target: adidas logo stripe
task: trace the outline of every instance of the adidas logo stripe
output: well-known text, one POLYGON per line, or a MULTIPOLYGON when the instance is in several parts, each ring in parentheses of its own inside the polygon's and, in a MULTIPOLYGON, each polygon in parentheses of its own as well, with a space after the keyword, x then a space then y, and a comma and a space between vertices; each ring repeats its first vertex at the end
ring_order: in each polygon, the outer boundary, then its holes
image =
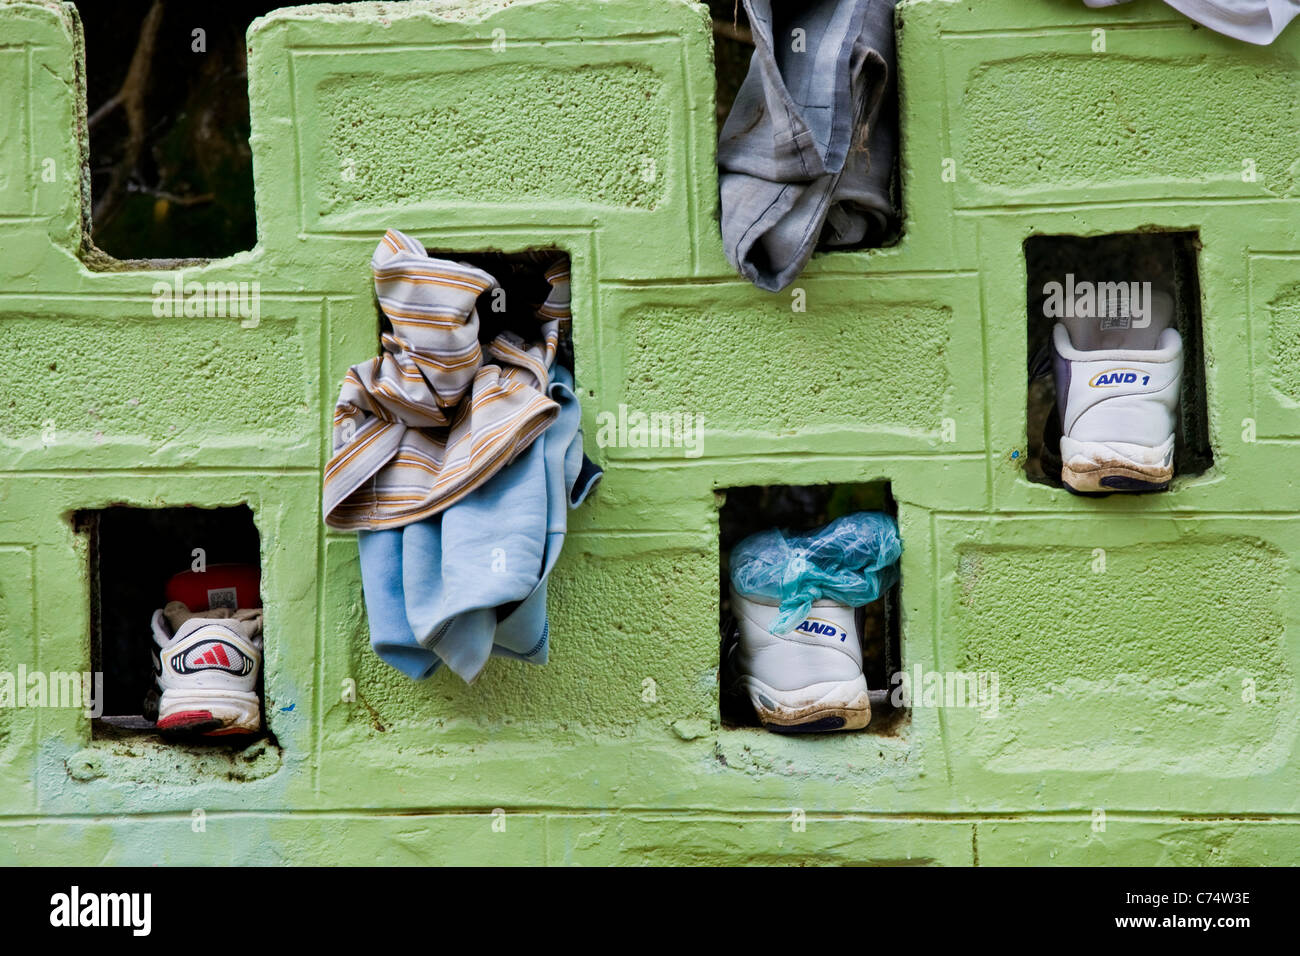
POLYGON ((208 640, 190 648, 187 652, 173 656, 170 663, 177 673, 186 674, 209 669, 216 669, 243 676, 251 673, 255 665, 254 660, 241 652, 238 648, 227 642, 219 640, 208 640))

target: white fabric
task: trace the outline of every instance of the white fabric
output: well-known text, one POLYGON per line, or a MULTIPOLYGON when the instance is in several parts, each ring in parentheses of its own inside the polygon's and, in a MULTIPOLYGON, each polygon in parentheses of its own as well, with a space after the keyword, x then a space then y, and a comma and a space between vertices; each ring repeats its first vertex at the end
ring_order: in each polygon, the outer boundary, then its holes
MULTIPOLYGON (((1163 0, 1170 6, 1192 19, 1222 34, 1257 45, 1269 45, 1300 12, 1300 0, 1163 0)), ((1084 0, 1085 5, 1092 8, 1114 6, 1130 0, 1084 0)))
POLYGON ((1300 11, 1300 3, 1295 0, 1164 0, 1167 4, 1189 17, 1220 33, 1257 45, 1269 45, 1300 11))

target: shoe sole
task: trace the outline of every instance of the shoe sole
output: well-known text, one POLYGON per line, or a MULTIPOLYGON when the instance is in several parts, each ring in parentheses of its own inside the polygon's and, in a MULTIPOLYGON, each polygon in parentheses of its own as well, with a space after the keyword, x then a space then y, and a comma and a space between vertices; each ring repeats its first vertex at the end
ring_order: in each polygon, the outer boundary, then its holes
POLYGON ((870 723, 871 710, 865 677, 860 675, 853 679, 787 691, 779 691, 752 677, 740 677, 738 690, 749 699, 760 721, 766 729, 779 733, 812 733, 863 729, 870 723), (815 699, 809 702, 808 697, 815 695, 815 699))
POLYGON ((1138 493, 1162 491, 1168 488, 1173 476, 1173 466, 1143 466, 1117 460, 1083 463, 1077 461, 1061 466, 1061 481, 1068 491, 1083 495, 1094 495, 1118 492, 1138 493))
POLYGON ((219 736, 260 733, 261 728, 261 712, 260 703, 255 693, 234 691, 202 691, 180 692, 166 689, 161 696, 156 726, 159 731, 167 733, 201 734, 205 736, 219 736))
POLYGON ((1156 446, 1148 446, 1118 442, 1077 441, 1064 436, 1061 440, 1061 482, 1070 492, 1083 495, 1103 495, 1115 492, 1136 493, 1162 491, 1168 488, 1173 476, 1174 441, 1172 437, 1156 446))

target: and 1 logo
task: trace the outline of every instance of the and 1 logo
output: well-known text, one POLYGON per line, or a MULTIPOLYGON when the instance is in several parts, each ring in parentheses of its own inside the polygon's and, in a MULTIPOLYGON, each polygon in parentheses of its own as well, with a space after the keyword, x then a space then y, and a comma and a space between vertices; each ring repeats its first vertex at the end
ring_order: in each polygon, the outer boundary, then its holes
POLYGON ((1112 387, 1120 385, 1139 383, 1144 386, 1149 383, 1150 375, 1136 370, 1125 368, 1118 368, 1104 371, 1097 374, 1089 382, 1090 387, 1112 387))
POLYGON ((817 635, 832 637, 838 637, 839 641, 844 642, 847 638, 847 633, 836 625, 823 619, 809 618, 795 628, 794 630, 817 635))

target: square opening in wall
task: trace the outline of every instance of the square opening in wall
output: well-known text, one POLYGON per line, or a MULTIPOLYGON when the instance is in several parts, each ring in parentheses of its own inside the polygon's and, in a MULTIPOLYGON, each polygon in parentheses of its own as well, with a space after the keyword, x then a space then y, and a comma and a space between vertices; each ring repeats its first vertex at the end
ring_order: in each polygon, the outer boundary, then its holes
POLYGON ((886 71, 860 70, 865 107, 848 97, 822 97, 824 92, 853 89, 854 79, 845 33, 850 21, 834 16, 836 3, 772 4, 771 50, 759 52, 747 10, 738 0, 709 0, 714 43, 716 121, 719 132, 719 164, 723 185, 723 238, 767 232, 743 258, 762 275, 783 273, 783 249, 796 246, 760 220, 779 201, 775 193, 796 184, 806 191, 832 186, 831 203, 800 203, 786 214, 784 232, 794 233, 789 222, 806 217, 801 208, 817 206, 826 216, 815 247, 822 253, 896 245, 902 234, 902 204, 899 153, 900 141, 894 3, 869 5, 859 27, 862 38, 886 64, 886 71), (774 153, 774 144, 795 135, 784 118, 790 112, 771 84, 764 85, 756 58, 771 56, 769 76, 778 74, 793 100, 808 103, 803 120, 814 130, 822 163, 844 171, 834 183, 828 176, 807 185, 805 176, 792 176, 789 183, 772 183, 745 175, 748 170, 790 160, 774 153), (763 197, 762 201, 727 204, 728 196, 763 197), (733 175, 750 188, 729 190, 725 180, 733 175), (835 81, 819 90, 816 82, 829 72, 835 81))
POLYGON ((92 670, 103 675, 101 715, 93 720, 93 736, 117 737, 124 731, 161 732, 190 740, 221 739, 242 745, 266 730, 262 714, 262 602, 260 594, 260 539, 249 506, 213 508, 187 507, 150 509, 121 506, 77 512, 74 526, 89 537, 92 670))
POLYGON ((1042 234, 1026 239, 1028 364, 1026 477, 1084 495, 1164 491, 1173 479, 1205 473, 1214 461, 1209 439, 1201 322, 1201 295, 1197 270, 1198 236, 1193 232, 1145 232, 1089 237, 1042 234))
POLYGON ((152 0, 125 0, 115 3, 74 0, 86 45, 86 85, 91 237, 97 249, 119 260, 217 258, 252 248, 257 240, 253 188, 246 32, 252 21, 282 5, 273 0, 199 0, 183 4, 152 0))
POLYGON ((888 733, 906 714, 891 704, 892 676, 902 672, 898 564, 902 546, 897 533, 897 510, 888 482, 802 486, 750 486, 725 489, 719 516, 720 550, 720 709, 724 727, 762 726, 774 732, 868 729, 888 733), (809 583, 839 591, 801 608, 799 598, 810 598, 809 583))

